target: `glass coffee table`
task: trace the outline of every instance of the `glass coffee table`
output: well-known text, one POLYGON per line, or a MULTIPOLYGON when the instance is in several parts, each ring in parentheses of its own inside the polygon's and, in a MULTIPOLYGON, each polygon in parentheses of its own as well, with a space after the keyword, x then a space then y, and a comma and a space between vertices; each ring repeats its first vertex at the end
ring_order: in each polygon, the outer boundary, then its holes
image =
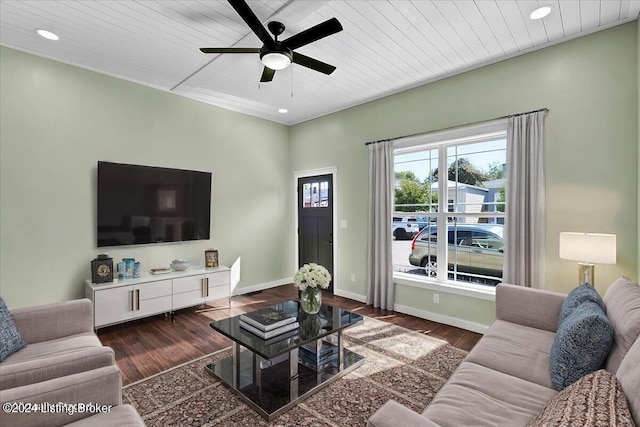
POLYGON ((209 326, 233 341, 232 355, 209 365, 205 368, 269 422, 273 419, 340 377, 361 365, 364 361, 364 357, 343 347, 342 331, 363 321, 363 316, 324 303, 319 313, 315 315, 306 314, 300 310, 298 301, 291 300, 271 306, 275 309, 297 317, 300 327, 291 332, 265 340, 240 327, 240 316, 213 322, 209 326), (321 367, 309 362, 309 353, 313 358, 313 350, 317 361, 322 360, 321 367), (308 356, 299 359, 301 352, 308 356), (305 347, 299 352, 301 346, 305 347))

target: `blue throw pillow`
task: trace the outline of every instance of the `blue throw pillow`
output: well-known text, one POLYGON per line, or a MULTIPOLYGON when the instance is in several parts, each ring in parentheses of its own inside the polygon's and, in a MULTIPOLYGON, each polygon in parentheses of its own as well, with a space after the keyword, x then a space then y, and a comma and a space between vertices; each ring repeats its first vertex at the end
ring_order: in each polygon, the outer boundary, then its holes
POLYGON ((585 375, 597 370, 602 366, 608 355, 614 339, 614 329, 603 310, 596 302, 586 301, 575 308, 559 326, 551 348, 550 361, 551 380, 556 390, 562 390, 585 375))
POLYGON ((558 322, 559 326, 571 313, 578 306, 587 301, 591 301, 597 303, 602 309, 604 312, 605 308, 604 303, 602 298, 591 284, 586 283, 573 289, 567 296, 561 307, 558 322))
POLYGON ((11 354, 25 347, 26 345, 20 336, 7 307, 3 299, 0 296, 0 362, 2 361, 11 354))

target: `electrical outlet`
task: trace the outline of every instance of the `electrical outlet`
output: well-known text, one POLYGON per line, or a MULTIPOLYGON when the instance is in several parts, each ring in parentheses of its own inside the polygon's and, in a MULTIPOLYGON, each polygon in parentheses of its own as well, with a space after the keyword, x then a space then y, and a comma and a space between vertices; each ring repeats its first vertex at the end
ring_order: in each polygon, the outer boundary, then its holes
POLYGON ((351 282, 355 282, 356 281, 356 277, 355 273, 352 273, 351 276, 351 282))
POLYGON ((433 303, 438 304, 439 304, 440 300, 439 302, 439 294, 435 293, 433 295, 433 303))

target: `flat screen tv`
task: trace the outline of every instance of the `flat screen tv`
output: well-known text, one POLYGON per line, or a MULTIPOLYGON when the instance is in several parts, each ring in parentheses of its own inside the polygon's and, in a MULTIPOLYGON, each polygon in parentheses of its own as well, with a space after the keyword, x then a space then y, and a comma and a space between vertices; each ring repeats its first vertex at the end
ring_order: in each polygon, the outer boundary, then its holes
POLYGON ((97 246, 100 247, 200 240, 210 239, 211 181, 211 173, 197 171, 105 162, 99 161, 97 167, 97 246))

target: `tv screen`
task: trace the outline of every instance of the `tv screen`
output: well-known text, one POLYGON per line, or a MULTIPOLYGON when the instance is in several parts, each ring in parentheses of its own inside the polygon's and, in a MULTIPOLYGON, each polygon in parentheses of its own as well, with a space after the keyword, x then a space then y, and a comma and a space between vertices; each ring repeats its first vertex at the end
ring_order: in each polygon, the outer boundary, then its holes
POLYGON ((99 247, 210 239, 211 173, 205 172, 106 162, 98 162, 97 174, 97 246, 99 247))

